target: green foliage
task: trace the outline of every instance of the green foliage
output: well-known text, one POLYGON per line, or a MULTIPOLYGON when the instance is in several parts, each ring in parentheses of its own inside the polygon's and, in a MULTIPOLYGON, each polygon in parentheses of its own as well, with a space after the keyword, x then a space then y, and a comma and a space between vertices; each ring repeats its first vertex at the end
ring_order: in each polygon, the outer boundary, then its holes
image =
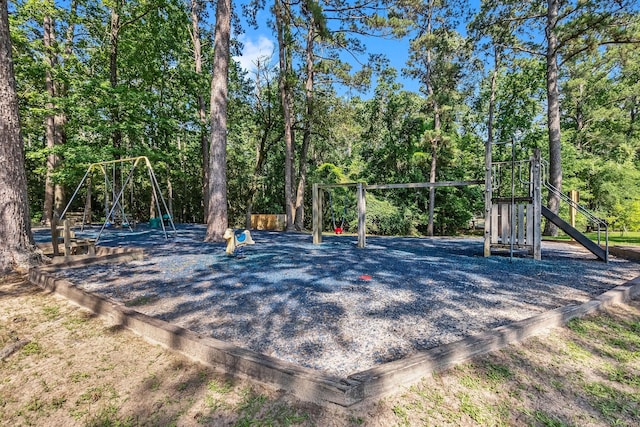
MULTIPOLYGON (((348 13, 313 0, 291 5, 292 72, 286 78, 293 92, 295 172, 299 172, 301 160, 308 172, 304 208, 310 213, 310 184, 361 181, 372 183, 429 182, 433 163, 436 181, 482 179, 490 87, 490 70, 481 70, 490 54, 497 70, 494 128, 496 141, 518 141, 526 158, 532 148, 547 148, 545 63, 539 56, 523 54, 541 47, 541 40, 529 37, 541 29, 539 17, 544 10, 539 5, 499 1, 484 2, 470 29, 478 50, 456 30, 466 20, 464 2, 402 2, 389 4, 386 16, 358 2, 361 19, 354 21, 348 13), (409 36, 411 60, 401 72, 389 67, 380 54, 364 59, 367 41, 353 36, 360 31, 409 36), (312 54, 314 79, 312 109, 307 112, 304 59, 308 31, 315 36, 312 54), (342 96, 335 81, 354 90, 368 89, 371 78, 378 78, 373 94, 365 99, 342 96), (421 82, 421 93, 404 92, 397 80, 400 72, 421 82), (305 127, 313 129, 307 159, 299 159, 305 127), (344 47, 361 60, 362 68, 346 61, 341 54, 344 47), (533 23, 530 28, 516 25, 518 18, 533 23), (500 26, 501 18, 514 18, 511 26, 500 26)), ((201 138, 209 133, 208 119, 202 122, 197 111, 200 95, 209 95, 213 34, 205 24, 201 30, 203 73, 195 74, 189 4, 178 0, 154 0, 142 2, 79 2, 77 11, 68 3, 25 1, 11 3, 10 22, 25 148, 30 206, 33 220, 42 218, 47 155, 55 152, 61 160, 51 179, 64 187, 68 198, 91 163, 121 157, 145 155, 151 159, 162 187, 173 189, 174 218, 180 222, 200 222, 203 218, 203 166, 201 138), (64 144, 48 150, 45 143, 45 116, 64 113, 64 144), (110 72, 110 20, 113 7, 121 17, 114 79, 110 72), (41 27, 46 13, 55 20, 56 41, 51 51, 45 52, 41 27), (44 80, 49 69, 58 91, 50 98, 44 80), (45 62, 46 52, 58 58, 52 67, 45 62), (123 135, 120 147, 112 146, 116 133, 123 135)), ((620 231, 640 230, 640 55, 635 44, 603 42, 633 40, 640 34, 638 14, 628 13, 630 2, 614 13, 600 0, 592 10, 582 1, 574 14, 567 14, 556 30, 561 38, 562 147, 564 190, 579 189, 582 203, 620 231), (621 25, 606 25, 615 17, 621 25)), ((264 62, 255 76, 231 62, 229 85, 227 176, 230 225, 244 226, 246 212, 284 213, 284 154, 282 109, 277 88, 277 70, 264 62)), ((391 190, 368 195, 369 231, 380 234, 420 235, 427 232, 429 190, 391 190)), ((481 187, 435 189, 434 226, 436 235, 461 233, 473 217, 483 214, 481 187)), ((148 220, 151 192, 144 176, 134 176, 128 206, 137 220, 148 220)), ((335 190, 336 212, 348 205, 346 222, 355 230, 355 197, 353 192, 335 190)), ((102 209, 104 184, 94 177, 92 202, 96 212, 102 209)), ((493 152, 495 161, 509 159, 509 149, 499 145, 493 152)), ((261 2, 253 2, 242 11, 256 18, 261 2)), ((71 209, 81 209, 84 192, 71 209)), ((203 23, 210 11, 208 2, 203 11, 203 23)), ((590 224, 579 218, 579 227, 586 229, 590 224)))
MULTIPOLYGON (((400 209, 387 200, 379 200, 376 196, 369 194, 366 201, 367 205, 367 232, 379 235, 407 235, 414 234, 412 213, 407 209, 400 209)), ((349 229, 353 230, 357 230, 357 217, 349 221, 349 229)))

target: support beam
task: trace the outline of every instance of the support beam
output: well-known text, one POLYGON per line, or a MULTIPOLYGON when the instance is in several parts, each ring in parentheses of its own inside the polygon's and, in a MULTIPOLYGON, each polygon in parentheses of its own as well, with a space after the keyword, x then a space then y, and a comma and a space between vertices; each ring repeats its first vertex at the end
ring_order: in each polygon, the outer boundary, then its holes
POLYGON ((364 248, 366 245, 366 207, 365 190, 365 186, 360 182, 357 187, 357 198, 358 220, 358 248, 364 248))
POLYGON ((312 187, 312 220, 313 240, 313 244, 318 244, 322 243, 322 194, 317 183, 314 183, 312 187))
POLYGON ((541 226, 542 212, 542 193, 541 188, 542 184, 541 179, 541 157, 539 149, 535 149, 533 155, 531 168, 532 178, 533 219, 533 254, 534 260, 541 260, 541 236, 542 230, 541 226))
POLYGON ((387 184, 364 185, 363 188, 367 190, 386 189, 422 188, 439 187, 464 186, 475 185, 480 185, 484 183, 484 181, 478 180, 471 181, 442 181, 430 183, 429 182, 411 183, 387 184))
POLYGON ((491 232, 492 210, 492 144, 490 138, 485 144, 485 177, 484 186, 485 184, 484 199, 485 206, 484 213, 484 257, 488 257, 491 256, 491 232))

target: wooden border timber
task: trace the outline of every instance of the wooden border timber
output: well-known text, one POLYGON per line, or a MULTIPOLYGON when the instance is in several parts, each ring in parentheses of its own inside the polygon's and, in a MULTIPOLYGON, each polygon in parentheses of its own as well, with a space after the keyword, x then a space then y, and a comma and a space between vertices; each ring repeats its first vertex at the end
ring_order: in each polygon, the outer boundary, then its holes
MULTIPOLYGON (((279 389, 283 389, 303 400, 329 406, 350 407, 366 401, 376 401, 388 395, 399 392, 435 372, 443 370, 476 356, 495 351, 533 336, 544 334, 551 328, 563 326, 569 321, 640 296, 640 277, 615 288, 583 304, 566 306, 465 338, 459 341, 415 353, 411 356, 391 362, 342 378, 306 368, 208 337, 155 318, 145 315, 114 301, 86 292, 68 281, 54 277, 56 268, 65 268, 64 264, 56 266, 36 267, 29 271, 29 281, 44 289, 55 292, 101 316, 107 317, 149 340, 171 349, 221 372, 241 378, 246 378, 279 389)), ((91 259, 100 263, 100 256, 91 259)))
POLYGON ((448 181, 408 183, 384 184, 377 184, 369 185, 362 183, 322 184, 314 183, 312 187, 312 228, 313 244, 318 244, 322 243, 322 222, 323 192, 319 190, 344 187, 356 187, 357 191, 358 231, 358 248, 364 248, 366 244, 366 190, 378 190, 393 189, 416 188, 447 187, 458 186, 481 185, 486 182, 482 180, 471 180, 469 181, 448 181))

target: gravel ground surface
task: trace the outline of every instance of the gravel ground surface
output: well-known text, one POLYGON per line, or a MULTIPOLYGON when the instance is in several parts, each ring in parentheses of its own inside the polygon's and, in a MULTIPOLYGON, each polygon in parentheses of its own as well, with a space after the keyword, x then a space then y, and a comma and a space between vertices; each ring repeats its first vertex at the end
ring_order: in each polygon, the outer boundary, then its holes
POLYGON ((607 265, 575 245, 543 242, 543 260, 537 262, 530 258, 482 257, 483 240, 470 238, 368 238, 366 250, 356 248, 356 236, 325 236, 323 245, 312 245, 310 235, 263 232, 251 232, 256 244, 245 249, 245 259, 227 257, 223 244, 203 243, 205 227, 178 226, 178 234, 166 241, 156 229, 131 232, 108 232, 101 237, 100 245, 144 247, 146 255, 144 260, 124 264, 69 268, 58 273, 88 292, 99 294, 132 307, 141 312, 203 334, 304 366, 340 376, 346 376, 407 355, 418 350, 430 348, 565 305, 584 302, 639 275, 640 264, 614 258, 607 265))

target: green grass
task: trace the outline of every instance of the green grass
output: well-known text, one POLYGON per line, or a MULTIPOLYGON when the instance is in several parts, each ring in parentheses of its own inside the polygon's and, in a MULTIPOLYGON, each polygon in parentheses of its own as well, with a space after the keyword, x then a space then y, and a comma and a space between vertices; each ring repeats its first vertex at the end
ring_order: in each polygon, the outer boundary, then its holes
POLYGON ((60 316, 60 308, 57 306, 44 306, 42 310, 47 320, 53 320, 60 316))
POLYGON ((234 425, 236 427, 246 427, 258 425, 265 426, 291 426, 302 423, 310 417, 306 414, 301 412, 296 408, 284 403, 280 403, 273 405, 266 396, 255 392, 248 387, 241 390, 242 399, 236 409, 239 416, 234 425))
MULTIPOLYGON (((92 316, 46 300, 39 305, 33 304, 38 330, 33 334, 31 321, 0 325, 0 333, 9 341, 13 335, 35 337, 33 341, 0 365, 0 418, 8 425, 43 425, 62 416, 73 417, 77 425, 100 426, 177 425, 189 424, 243 426, 304 426, 342 425, 437 426, 444 425, 531 426, 640 425, 640 312, 635 301, 629 306, 571 321, 567 328, 557 328, 550 333, 471 360, 443 372, 438 372, 398 394, 356 409, 331 413, 297 401, 284 392, 273 392, 242 380, 229 380, 204 367, 163 351, 125 333, 112 334, 92 316), (133 345, 140 351, 137 361, 117 359, 119 352, 133 345), (73 346, 82 341, 91 344, 82 352, 73 346), (63 335, 55 341, 47 340, 53 330, 63 335), (139 397, 145 397, 145 405, 138 406, 139 397), (44 375, 52 371, 58 372, 56 376, 44 375), (96 331, 103 336, 96 342, 96 331)), ((19 316, 9 313, 8 318, 19 316)))
MULTIPOLYGON (((640 232, 625 232, 613 231, 609 230, 609 246, 640 246, 640 232)), ((569 236, 559 231, 559 235, 556 237, 543 236, 543 240, 572 240, 569 236)), ((588 232, 584 234, 593 241, 597 241, 597 232, 588 232)), ((601 244, 604 244, 605 235, 604 230, 601 233, 601 244)))
POLYGON ((220 394, 226 394, 233 390, 233 385, 228 381, 219 381, 214 379, 207 383, 207 389, 212 392, 220 394))

